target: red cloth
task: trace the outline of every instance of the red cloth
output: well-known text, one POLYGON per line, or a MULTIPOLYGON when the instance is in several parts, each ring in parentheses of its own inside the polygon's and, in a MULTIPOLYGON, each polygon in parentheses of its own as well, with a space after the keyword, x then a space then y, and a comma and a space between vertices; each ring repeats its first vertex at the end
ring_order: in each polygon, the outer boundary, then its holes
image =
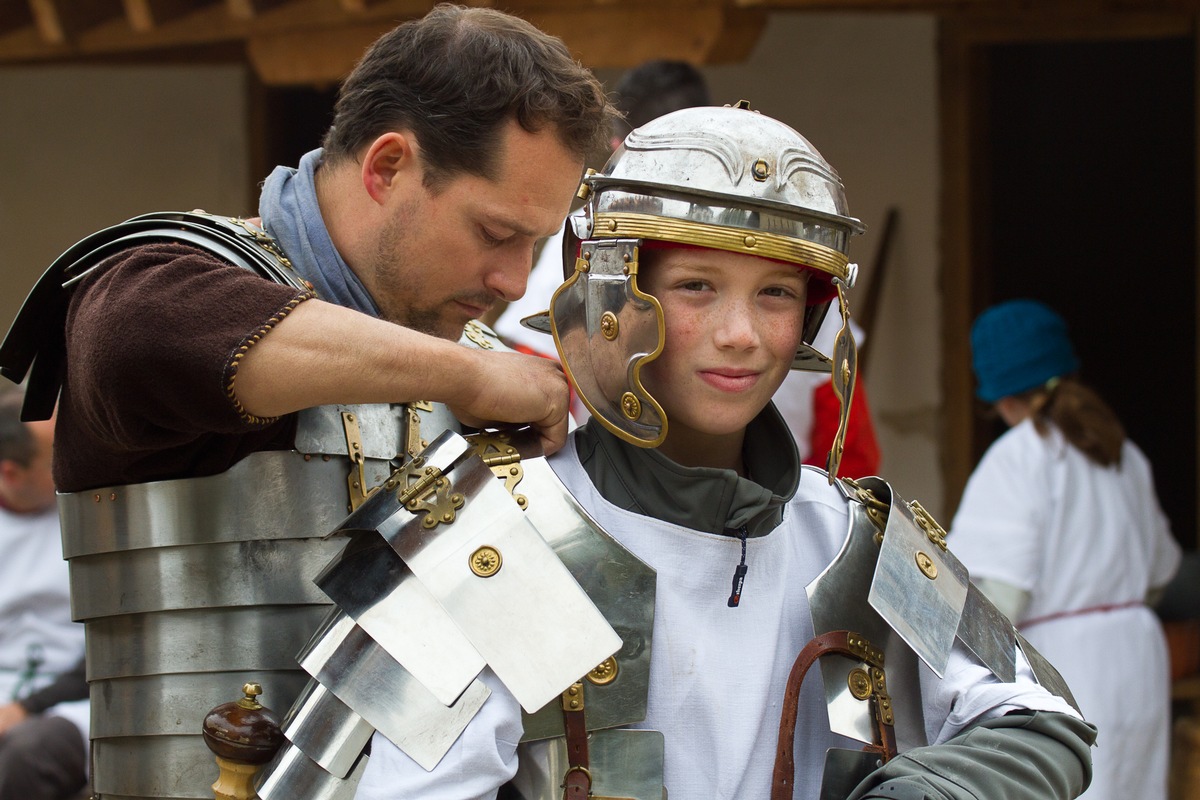
MULTIPOLYGON (((878 474, 881 454, 871 418, 864 385, 860 383, 855 386, 849 413, 843 456, 838 472, 843 477, 859 478, 878 474)), ((838 428, 840 405, 830 382, 825 382, 815 390, 813 398, 813 424, 810 436, 810 453, 805 463, 825 468, 826 460, 838 428)))

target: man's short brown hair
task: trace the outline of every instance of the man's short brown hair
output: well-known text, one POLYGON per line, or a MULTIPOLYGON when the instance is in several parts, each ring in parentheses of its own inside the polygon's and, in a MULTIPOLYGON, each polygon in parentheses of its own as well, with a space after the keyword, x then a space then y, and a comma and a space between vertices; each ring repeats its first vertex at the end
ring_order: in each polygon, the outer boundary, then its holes
POLYGON ((325 158, 332 163, 356 157, 363 148, 388 131, 410 130, 422 150, 426 185, 434 185, 447 176, 463 173, 492 178, 496 170, 501 127, 514 118, 526 131, 537 132, 550 125, 564 146, 582 160, 606 149, 609 123, 614 113, 598 80, 572 57, 563 42, 519 18, 495 10, 439 4, 423 18, 402 24, 373 43, 340 89, 333 124, 324 139, 325 158))

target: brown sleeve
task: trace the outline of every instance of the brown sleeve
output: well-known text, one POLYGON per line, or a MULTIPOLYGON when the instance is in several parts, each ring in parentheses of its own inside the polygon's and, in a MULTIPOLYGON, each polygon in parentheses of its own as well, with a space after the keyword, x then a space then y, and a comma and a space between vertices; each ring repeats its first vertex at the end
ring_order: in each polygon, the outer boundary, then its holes
POLYGON ((257 419, 246 414, 234 396, 237 356, 260 339, 308 294, 274 283, 195 248, 178 244, 153 244, 125 251, 107 260, 81 283, 72 294, 66 325, 67 369, 59 411, 55 472, 60 490, 69 491, 90 486, 220 472, 250 451, 290 446, 290 430, 286 421, 257 419))

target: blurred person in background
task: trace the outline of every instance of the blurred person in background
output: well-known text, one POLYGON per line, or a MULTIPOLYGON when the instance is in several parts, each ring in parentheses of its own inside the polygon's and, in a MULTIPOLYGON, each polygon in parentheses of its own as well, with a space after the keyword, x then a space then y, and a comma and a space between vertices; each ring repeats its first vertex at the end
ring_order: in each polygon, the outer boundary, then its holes
POLYGON ((1166 797, 1169 747, 1169 679, 1167 650, 1161 624, 1149 605, 1179 567, 1180 551, 1157 499, 1150 465, 1107 403, 1075 376, 1080 366, 1062 316, 1033 300, 1014 300, 989 308, 975 321, 971 336, 978 397, 994 408, 1010 429, 987 450, 968 483, 950 531, 949 543, 979 587, 1062 673, 1086 718, 1099 728, 1092 785, 1084 795, 1088 800, 1161 800, 1166 797))
POLYGON ((78 793, 86 784, 86 746, 89 717, 83 664, 84 628, 71 620, 68 568, 63 557, 54 483, 51 475, 53 420, 25 423, 19 419, 24 393, 14 389, 0 394, 0 703, 0 800, 62 800, 78 793))

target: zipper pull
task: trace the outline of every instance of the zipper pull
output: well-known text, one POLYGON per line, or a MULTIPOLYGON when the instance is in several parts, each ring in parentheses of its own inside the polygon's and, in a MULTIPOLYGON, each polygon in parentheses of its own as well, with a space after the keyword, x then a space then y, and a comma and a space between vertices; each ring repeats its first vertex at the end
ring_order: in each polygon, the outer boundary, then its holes
POLYGON ((746 543, 748 532, 746 527, 742 526, 738 532, 739 537, 741 541, 741 560, 735 570, 732 582, 732 590, 727 602, 728 607, 737 607, 739 604, 747 571, 746 556, 747 545, 746 543))

